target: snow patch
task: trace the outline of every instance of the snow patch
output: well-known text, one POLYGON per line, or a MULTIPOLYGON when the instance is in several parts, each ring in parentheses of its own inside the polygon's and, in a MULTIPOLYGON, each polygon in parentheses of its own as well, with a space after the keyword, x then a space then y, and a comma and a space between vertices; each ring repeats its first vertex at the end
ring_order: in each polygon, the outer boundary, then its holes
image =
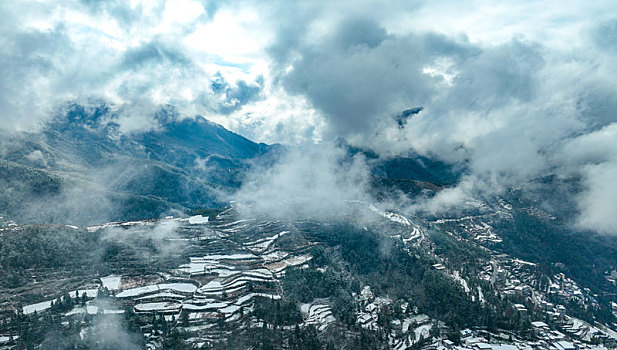
POLYGON ((109 290, 118 290, 120 286, 121 282, 121 276, 111 275, 108 276, 100 278, 104 288, 106 288, 109 290))
POLYGON ((194 215, 196 216, 191 216, 188 220, 189 224, 195 225, 196 224, 204 224, 208 223, 209 219, 209 217, 200 215, 194 215))

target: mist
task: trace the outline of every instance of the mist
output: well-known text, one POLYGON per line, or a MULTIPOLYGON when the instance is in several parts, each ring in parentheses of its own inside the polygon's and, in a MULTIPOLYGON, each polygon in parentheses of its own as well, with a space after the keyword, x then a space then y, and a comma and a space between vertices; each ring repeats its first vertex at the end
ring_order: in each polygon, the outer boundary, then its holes
MULTIPOLYGON (((583 17, 584 26, 569 27, 562 33, 574 43, 568 47, 545 41, 531 33, 504 37, 489 42, 431 30, 402 32, 390 30, 389 22, 377 15, 350 15, 339 18, 322 17, 322 9, 310 8, 314 10, 290 14, 295 20, 280 24, 286 29, 271 48, 277 76, 289 93, 306 97, 327 121, 327 136, 344 138, 353 145, 372 149, 384 158, 406 156, 412 152, 465 168, 464 175, 454 188, 448 188, 416 206, 436 213, 467 207, 474 200, 498 196, 514 186, 532 190, 539 178, 556 175, 561 178, 581 178, 585 186, 581 192, 570 194, 578 205, 577 226, 606 233, 616 233, 614 226, 604 222, 607 212, 615 212, 617 207, 598 193, 613 193, 617 185, 608 178, 614 166, 613 152, 607 149, 589 148, 604 164, 591 165, 575 155, 586 151, 571 146, 586 138, 588 144, 601 144, 603 128, 612 128, 617 121, 614 111, 617 89, 609 80, 614 74, 615 51, 608 50, 604 38, 612 34, 614 19, 608 19, 596 24, 583 17), (393 117, 406 109, 417 106, 424 107, 417 115, 410 116, 402 126, 393 117), (325 20, 330 27, 316 33, 309 29, 325 20), (570 156, 565 149, 575 150, 570 156)), ((546 35, 556 28, 543 28, 546 35)))
POLYGON ((142 345, 140 341, 140 335, 128 332, 125 323, 122 319, 123 315, 112 314, 107 315, 100 315, 96 317, 93 327, 89 330, 88 337, 92 343, 103 349, 119 349, 126 350, 141 349, 142 345))
POLYGON ((164 258, 180 254, 187 244, 181 240, 177 231, 180 226, 180 222, 173 220, 164 219, 156 222, 148 222, 144 224, 126 227, 119 226, 115 226, 104 228, 100 238, 102 243, 107 245, 112 244, 116 244, 133 248, 149 246, 152 248, 151 252, 140 249, 139 251, 147 257, 160 257, 164 258))
POLYGON ((245 215, 259 215, 279 219, 314 218, 328 220, 342 219, 354 212, 354 203, 361 202, 368 203, 371 199, 369 192, 370 170, 365 158, 360 154, 349 158, 346 150, 331 143, 305 145, 287 149, 272 166, 253 168, 244 180, 241 188, 231 197, 239 211, 245 215))
POLYGON ((71 348, 78 346, 84 346, 91 348, 109 350, 115 349, 124 350, 136 350, 144 348, 143 337, 139 334, 133 333, 128 330, 126 322, 122 314, 100 314, 95 315, 91 326, 82 330, 82 334, 69 336, 57 331, 49 332, 40 347, 45 350, 51 350, 71 348))
MULTIPOLYGON (((342 138, 351 145, 372 150, 384 158, 418 154, 466 169, 460 184, 418 205, 436 213, 484 196, 498 196, 511 187, 533 188, 534 181, 549 176, 581 180, 582 191, 570 194, 579 213, 574 222, 580 228, 615 234, 613 222, 593 213, 617 211, 616 204, 599 194, 614 193, 617 185, 603 174, 612 173, 616 161, 610 150, 595 148, 596 164, 578 156, 582 139, 603 141, 602 130, 612 129, 617 122, 617 88, 614 83, 617 51, 613 42, 617 22, 611 1, 574 1, 567 7, 557 2, 442 4, 422 2, 384 4, 373 1, 360 1, 352 8, 345 3, 313 4, 261 3, 245 1, 208 6, 189 0, 180 8, 165 0, 130 5, 117 2, 94 3, 74 0, 59 5, 29 1, 0 5, 5 50, 0 55, 4 80, 0 80, 0 128, 9 134, 39 130, 70 102, 89 106, 94 100, 113 106, 119 133, 124 135, 157 130, 161 125, 154 115, 163 106, 173 105, 182 119, 202 115, 253 140, 301 147, 306 155, 286 158, 266 175, 251 174, 237 196, 239 201, 249 202, 248 194, 255 194, 254 202, 275 203, 281 200, 265 194, 272 188, 296 198, 311 198, 324 201, 330 191, 336 202, 364 197, 363 191, 345 184, 365 181, 364 175, 341 175, 362 167, 329 160, 319 163, 309 154, 333 153, 318 145, 342 138), (313 174, 299 165, 301 158, 322 166, 331 176, 313 174), (399 125, 395 119, 402 111, 422 106, 422 110, 399 125), (291 173, 308 174, 291 181, 291 173)), ((63 194, 67 213, 81 208, 69 201, 93 191, 86 190, 63 194)), ((30 164, 49 166, 45 154, 34 150, 26 155, 30 164)), ((210 171, 199 159, 194 167, 210 171)), ((90 201, 108 203, 104 196, 90 201)))

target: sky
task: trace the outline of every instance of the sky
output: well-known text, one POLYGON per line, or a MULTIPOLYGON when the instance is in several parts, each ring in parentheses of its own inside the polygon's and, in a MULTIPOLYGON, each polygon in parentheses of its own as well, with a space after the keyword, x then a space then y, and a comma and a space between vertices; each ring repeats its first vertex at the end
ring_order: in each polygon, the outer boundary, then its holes
POLYGON ((574 199, 580 214, 576 221, 582 228, 617 234, 617 82, 617 4, 613 1, 422 1, 302 1, 249 1, 141 0, 121 1, 74 0, 52 1, 9 0, 0 2, 0 128, 13 131, 35 130, 70 101, 84 104, 109 103, 118 111, 122 131, 129 133, 157 128, 152 112, 169 103, 187 117, 201 115, 255 141, 293 145, 325 143, 342 137, 354 145, 370 148, 385 157, 415 153, 462 165, 469 169, 459 185, 441 193, 427 206, 437 211, 478 193, 517 186, 547 175, 581 178, 584 190, 574 199), (395 117, 405 110, 423 106, 423 110, 398 124, 395 117))

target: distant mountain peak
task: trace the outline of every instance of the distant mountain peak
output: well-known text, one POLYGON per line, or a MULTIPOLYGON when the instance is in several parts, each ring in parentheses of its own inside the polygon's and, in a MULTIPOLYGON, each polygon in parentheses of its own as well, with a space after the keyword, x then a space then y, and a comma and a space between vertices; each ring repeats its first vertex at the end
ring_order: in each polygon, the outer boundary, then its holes
POLYGON ((399 114, 394 117, 394 118, 397 123, 399 128, 402 129, 407 125, 408 120, 411 116, 419 114, 424 108, 422 107, 415 107, 413 108, 407 109, 403 111, 399 114))
MULTIPOLYGON (((220 194, 233 192, 239 185, 243 172, 250 168, 251 160, 261 157, 272 150, 271 146, 254 142, 200 116, 183 118, 173 106, 164 106, 153 115, 153 120, 159 126, 138 132, 122 133, 118 121, 120 112, 112 106, 104 104, 88 106, 70 104, 46 124, 40 132, 24 134, 11 140, 0 160, 13 161, 15 166, 6 171, 4 188, 0 182, 0 190, 17 191, 22 188, 36 188, 45 193, 64 195, 77 188, 77 193, 89 193, 89 188, 97 188, 94 192, 100 203, 111 202, 114 207, 110 219, 124 219, 156 216, 169 208, 186 208, 209 207, 221 205, 220 194), (25 175, 19 171, 18 165, 32 167, 32 171, 25 175), (62 176, 56 182, 49 173, 62 172, 62 176)), ((36 220, 23 214, 33 197, 26 193, 13 195, 5 204, 0 203, 0 212, 23 216, 25 221, 36 220)), ((64 220, 70 221, 70 207, 53 214, 64 220)), ((48 201, 63 202, 64 198, 53 198, 48 201)), ((81 217, 85 223, 91 217, 81 217)))

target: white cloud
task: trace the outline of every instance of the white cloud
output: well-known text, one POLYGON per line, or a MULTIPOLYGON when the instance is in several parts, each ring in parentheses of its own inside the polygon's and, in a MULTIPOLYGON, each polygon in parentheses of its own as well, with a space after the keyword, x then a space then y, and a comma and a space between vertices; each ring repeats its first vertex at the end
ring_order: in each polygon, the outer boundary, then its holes
MULTIPOLYGON (((0 2, 0 46, 0 128, 15 130, 32 129, 51 116, 64 101, 107 101, 117 105, 123 132, 154 128, 150 115, 160 104, 173 104, 185 115, 201 114, 258 141, 298 144, 344 137, 354 144, 373 148, 383 155, 407 154, 410 150, 469 167, 469 180, 487 182, 501 188, 553 173, 579 174, 587 185, 579 199, 582 226, 590 227, 601 218, 591 215, 600 182, 613 189, 615 180, 602 177, 602 171, 611 173, 615 159, 602 129, 617 121, 617 88, 612 77, 617 76, 614 1, 574 1, 565 6, 558 0, 528 1, 414 2, 284 2, 264 3, 251 0, 223 3, 182 0, 135 1, 0 2), (400 129, 391 117, 407 108, 421 106, 425 109, 400 129), (213 89, 215 79, 224 79, 225 87, 213 89), (573 157, 564 156, 563 149, 571 150, 573 157)), ((459 188, 440 196, 448 203, 478 187, 461 183, 459 188)), ((595 227, 606 232, 606 224, 595 227)))
POLYGON ((279 87, 274 87, 269 84, 264 88, 264 98, 246 105, 230 115, 213 115, 210 119, 255 141, 269 143, 281 143, 289 145, 294 145, 309 142, 321 142, 326 121, 321 114, 317 112, 303 96, 291 96, 279 87))
POLYGON ((354 201, 369 201, 368 193, 369 169, 363 157, 357 156, 350 161, 346 159, 345 150, 328 143, 294 148, 285 153, 272 167, 255 169, 251 172, 241 188, 233 197, 241 212, 280 218, 314 217, 332 219, 342 218, 352 213, 354 201))
POLYGON ((267 46, 269 39, 269 33, 264 30, 262 21, 258 14, 253 10, 249 8, 236 8, 232 9, 223 9, 217 12, 211 21, 197 25, 196 29, 182 40, 188 47, 197 51, 220 57, 220 60, 228 61, 235 64, 250 63, 263 59, 263 49, 267 46))
POLYGON ((609 234, 617 234, 617 180, 617 123, 613 123, 597 131, 582 135, 569 141, 561 151, 556 156, 559 162, 567 164, 562 171, 566 173, 574 174, 582 178, 583 188, 576 198, 580 214, 576 219, 578 225, 582 228, 609 234))
POLYGON ((614 183, 617 178, 617 161, 586 166, 582 171, 585 177, 583 182, 587 188, 579 197, 578 202, 580 213, 577 221, 581 227, 608 234, 617 234, 617 185, 614 183))
MULTIPOLYGON (((224 100, 212 90, 211 79, 216 73, 223 74, 232 85, 240 79, 250 82, 258 78, 261 72, 252 66, 264 69, 263 60, 254 52, 262 45, 253 41, 264 38, 255 31, 257 18, 250 10, 240 17, 240 24, 230 24, 228 20, 235 17, 226 9, 217 16, 214 8, 208 13, 199 2, 187 0, 135 2, 129 5, 121 2, 82 2, 76 0, 57 4, 31 1, 0 5, 0 14, 8 20, 1 24, 3 51, 0 56, 3 79, 0 83, 1 98, 0 127, 12 130, 32 130, 52 116, 57 108, 67 101, 83 103, 94 100, 122 105, 143 106, 143 113, 136 113, 136 118, 144 120, 143 115, 163 104, 173 104, 187 115, 207 115, 217 111, 224 100), (198 50, 183 43, 198 29, 213 23, 213 31, 201 39, 205 40, 198 50), (226 51, 204 39, 225 43, 230 50, 226 51), (229 70, 229 65, 245 65, 235 70, 229 70)), ((139 123, 127 120, 126 129, 133 129, 139 123)))

